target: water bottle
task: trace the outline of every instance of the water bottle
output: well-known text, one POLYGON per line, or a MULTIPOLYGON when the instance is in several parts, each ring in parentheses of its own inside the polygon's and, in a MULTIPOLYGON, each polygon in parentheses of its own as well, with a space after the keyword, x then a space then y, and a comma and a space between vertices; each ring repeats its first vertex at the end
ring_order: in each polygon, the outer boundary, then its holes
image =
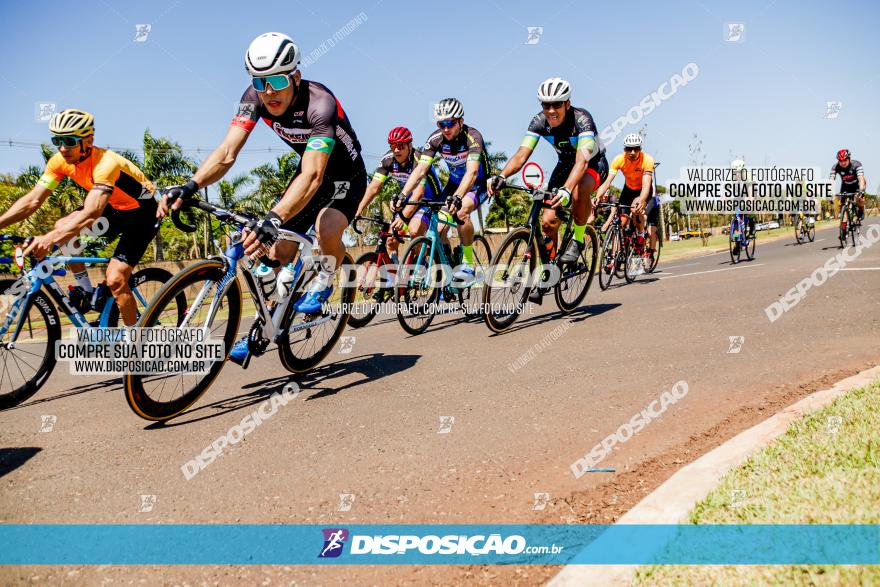
POLYGON ((280 302, 284 300, 289 294, 298 272, 296 266, 292 263, 287 263, 278 274, 276 281, 275 290, 273 297, 275 301, 280 302))
POLYGON ((267 300, 273 294, 276 288, 276 276, 274 271, 269 267, 262 263, 254 270, 254 274, 263 291, 264 295, 267 300))

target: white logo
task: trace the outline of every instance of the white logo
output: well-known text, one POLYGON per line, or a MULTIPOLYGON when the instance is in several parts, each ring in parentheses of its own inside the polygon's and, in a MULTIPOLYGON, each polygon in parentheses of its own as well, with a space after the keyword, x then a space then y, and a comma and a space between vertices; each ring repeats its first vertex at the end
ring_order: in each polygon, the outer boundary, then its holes
POLYGON ((356 341, 356 337, 352 336, 342 336, 340 339, 340 347, 339 354, 350 354, 356 341))
POLYGON ((354 494, 339 494, 339 500, 338 511, 351 511, 355 498, 354 494))
POLYGON ((745 23, 736 23, 730 22, 728 23, 724 23, 724 41, 730 43, 740 43, 744 41, 745 37, 745 23))
POLYGON ((51 432, 53 429, 57 421, 57 416, 53 415, 41 415, 41 424, 39 432, 51 432))
POLYGON ((49 121, 57 109, 55 102, 39 102, 35 104, 35 118, 37 122, 45 122, 49 121))
POLYGON ((143 513, 147 513, 153 510, 157 500, 157 495, 148 495, 144 494, 140 496, 139 512, 143 513))
POLYGON ((738 354, 741 350, 744 343, 744 336, 729 336, 729 345, 728 354, 738 354))
POLYGON ((346 181, 334 181, 334 194, 332 199, 336 200, 345 198, 349 190, 350 186, 350 182, 346 181))
POLYGON ((438 434, 443 434, 450 433, 455 420, 455 416, 440 416, 439 419, 440 424, 439 425, 438 434))
POLYGON ((828 416, 826 422, 825 431, 827 434, 834 435, 838 434, 843 421, 842 416, 828 416))
POLYGON ((544 510, 550 499, 550 494, 545 492, 534 493, 534 498, 533 511, 539 511, 544 510))
POLYGON ((826 108, 824 116, 825 119, 837 119, 842 108, 842 101, 826 101, 826 108))
POLYGON ((141 43, 146 41, 151 30, 151 24, 136 24, 135 26, 136 34, 133 42, 137 42, 141 43))
POLYGON ((541 36, 543 35, 544 27, 538 26, 533 27, 529 26, 527 29, 527 38, 524 44, 530 45, 534 45, 539 43, 541 36))
POLYGON ((742 489, 732 489, 730 493, 729 507, 737 508, 745 504, 746 498, 746 491, 742 489))

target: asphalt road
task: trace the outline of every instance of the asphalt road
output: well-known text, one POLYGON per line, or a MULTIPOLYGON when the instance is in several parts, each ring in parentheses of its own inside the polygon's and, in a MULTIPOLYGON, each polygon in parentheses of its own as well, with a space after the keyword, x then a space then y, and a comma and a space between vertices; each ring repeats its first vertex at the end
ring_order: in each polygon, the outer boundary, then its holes
MULTIPOLYGON (((601 292, 596 281, 579 312, 561 317, 551 297, 504 335, 493 335, 480 320, 453 315, 440 318, 420 337, 405 335, 392 315, 345 335, 355 337, 306 377, 290 377, 273 352, 252 362, 247 371, 227 364, 216 384, 191 411, 165 425, 152 425, 136 417, 125 404, 119 379, 70 377, 60 364, 46 386, 25 405, 0 413, 0 517, 4 523, 542 523, 612 521, 681 465, 825 382, 878 363, 880 335, 880 243, 869 248, 771 324, 764 309, 838 252, 835 230, 823 230, 815 243, 797 246, 793 238, 757 245, 757 260, 732 266, 726 253, 661 263, 661 273, 601 292), (600 464, 618 471, 574 477, 570 465, 680 380, 687 383, 688 394, 626 442, 618 445, 600 464), (180 467, 291 381, 303 392, 193 478, 187 481, 180 467), (536 493, 550 494, 543 509, 535 509, 536 493), (52 430, 46 432, 43 416, 54 416, 52 430), (510 366, 537 344, 529 359, 510 366)), ((79 584, 146 582, 224 584, 232 582, 279 584, 512 582, 537 585, 553 573, 549 568, 383 567, 296 568, 286 567, 93 567, 1 568, 2 582, 46 581, 79 584)))

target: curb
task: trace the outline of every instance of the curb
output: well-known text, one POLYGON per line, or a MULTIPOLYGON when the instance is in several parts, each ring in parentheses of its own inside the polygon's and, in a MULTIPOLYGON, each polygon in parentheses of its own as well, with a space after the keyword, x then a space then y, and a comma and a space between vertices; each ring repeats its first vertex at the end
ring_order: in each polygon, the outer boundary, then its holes
MULTIPOLYGON (((791 423, 828 405, 851 390, 871 383, 880 377, 880 365, 837 382, 829 389, 815 392, 760 423, 744 431, 681 469, 621 517, 616 524, 683 524, 696 504, 717 487, 724 475, 744 462, 753 454, 787 432, 791 423)), ((640 565, 567 565, 548 583, 549 587, 630 585, 640 565)))

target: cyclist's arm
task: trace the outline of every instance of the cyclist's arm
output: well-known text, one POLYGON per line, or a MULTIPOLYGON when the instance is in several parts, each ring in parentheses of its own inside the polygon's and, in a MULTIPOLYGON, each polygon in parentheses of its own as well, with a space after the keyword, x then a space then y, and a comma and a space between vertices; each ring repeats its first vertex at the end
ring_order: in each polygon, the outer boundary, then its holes
POLYGON ((608 174, 606 179, 596 193, 596 199, 601 198, 608 190, 617 174, 617 170, 612 168, 608 174))
POLYGON ((406 183, 401 190, 401 194, 405 197, 409 194, 412 194, 426 176, 433 162, 433 154, 430 155, 422 154, 417 165, 411 173, 406 183))
POLYGON ((357 209, 356 216, 360 216, 368 207, 380 190, 387 177, 380 179, 374 174, 373 178, 368 186, 364 195, 357 209))
POLYGON ((645 203, 646 203, 651 195, 652 191, 653 173, 649 171, 645 171, 642 177, 642 186, 640 195, 640 199, 645 203))
POLYGON ((38 183, 24 196, 16 200, 9 209, 0 216, 0 230, 27 218, 35 212, 51 194, 52 190, 38 183))
POLYGON ((584 175, 587 169, 589 159, 585 150, 579 148, 576 153, 575 162, 571 171, 564 185, 564 187, 573 193, 576 187, 584 175))
POLYGON ((507 163, 501 171, 500 175, 507 178, 516 173, 524 166, 531 156, 534 150, 534 146, 530 147, 526 145, 521 145, 507 163))
MULTIPOLYGON (((283 195, 280 202, 273 207, 271 211, 278 215, 285 223, 302 211, 320 187, 329 161, 332 144, 326 151, 307 148, 302 157, 300 172, 283 195)), ((310 144, 316 140, 314 138, 310 140, 310 144)))
POLYGON ((46 234, 45 238, 55 244, 60 244, 79 234, 84 229, 91 226, 102 214, 109 200, 113 188, 97 183, 86 196, 82 209, 78 210, 59 220, 55 225, 54 229, 46 234))
POLYGON ((234 164, 238 155, 248 138, 249 134, 245 129, 234 125, 229 127, 227 134, 223 141, 203 162, 192 178, 201 189, 223 178, 234 164))

